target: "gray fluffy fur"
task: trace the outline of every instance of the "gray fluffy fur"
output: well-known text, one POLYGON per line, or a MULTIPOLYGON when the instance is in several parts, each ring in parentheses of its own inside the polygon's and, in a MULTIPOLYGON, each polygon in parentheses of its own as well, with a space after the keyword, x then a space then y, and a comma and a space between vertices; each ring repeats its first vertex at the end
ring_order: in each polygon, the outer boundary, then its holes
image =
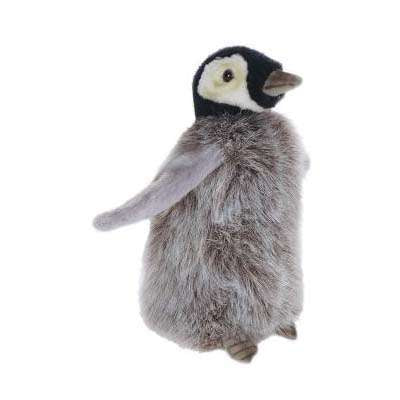
MULTIPOLYGON (((174 186, 180 179, 192 181, 178 191, 180 200, 170 197, 162 204, 170 206, 151 219, 151 230, 145 250, 143 276, 140 296, 142 315, 147 325, 161 335, 185 347, 201 350, 220 348, 225 339, 245 337, 256 343, 275 333, 278 329, 293 324, 302 310, 302 275, 300 266, 299 229, 301 182, 308 165, 307 158, 298 137, 286 119, 273 111, 268 110, 261 113, 231 115, 199 118, 189 130, 184 133, 171 156, 154 182, 158 181, 173 160, 185 158, 187 165, 178 163, 176 179, 160 185, 164 189, 169 186, 168 193, 174 193, 174 186), (194 168, 195 180, 183 173, 188 165, 194 168), (206 155, 207 162, 195 162, 197 154, 206 155)), ((108 229, 125 224, 120 221, 113 225, 112 219, 104 223, 101 215, 97 220, 97 227, 108 229)), ((141 212, 140 217, 154 214, 151 212, 141 212)), ((127 217, 128 223, 139 219, 127 217)))

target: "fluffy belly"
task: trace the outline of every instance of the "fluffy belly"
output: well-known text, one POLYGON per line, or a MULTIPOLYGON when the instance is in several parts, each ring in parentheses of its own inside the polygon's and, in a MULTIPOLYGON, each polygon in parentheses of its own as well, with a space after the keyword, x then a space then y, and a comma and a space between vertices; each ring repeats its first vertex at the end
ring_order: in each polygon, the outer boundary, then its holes
POLYGON ((302 296, 301 289, 301 277, 290 238, 285 236, 281 231, 255 221, 247 215, 234 223, 216 224, 210 211, 207 215, 195 211, 197 199, 188 197, 170 210, 154 219, 145 252, 141 296, 142 316, 149 327, 161 335, 187 347, 205 349, 218 347, 222 339, 229 336, 244 334, 257 342, 272 334, 280 326, 293 322, 301 311, 302 296))

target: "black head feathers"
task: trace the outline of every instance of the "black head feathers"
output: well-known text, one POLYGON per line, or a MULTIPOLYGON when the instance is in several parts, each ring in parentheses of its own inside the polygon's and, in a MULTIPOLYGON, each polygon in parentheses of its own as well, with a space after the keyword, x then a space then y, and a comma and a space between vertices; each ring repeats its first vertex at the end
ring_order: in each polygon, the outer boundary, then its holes
POLYGON ((193 97, 196 117, 200 117, 227 113, 231 114, 259 112, 265 109, 274 107, 283 96, 286 91, 300 84, 301 79, 294 75, 282 72, 282 64, 256 51, 243 46, 223 48, 207 58, 199 68, 194 77, 193 84, 193 97))

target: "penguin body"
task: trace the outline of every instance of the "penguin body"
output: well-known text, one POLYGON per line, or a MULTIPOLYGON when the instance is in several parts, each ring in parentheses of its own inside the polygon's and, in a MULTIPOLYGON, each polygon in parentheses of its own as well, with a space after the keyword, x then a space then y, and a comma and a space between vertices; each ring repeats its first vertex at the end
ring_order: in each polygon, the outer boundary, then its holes
POLYGON ((98 229, 107 230, 132 223, 144 218, 151 218, 151 228, 145 251, 142 285, 140 291, 141 313, 149 328, 182 346, 202 351, 223 348, 235 359, 249 362, 256 352, 258 343, 273 333, 295 339, 296 332, 294 324, 302 309, 302 275, 300 266, 299 233, 301 182, 307 168, 307 159, 299 138, 290 124, 284 117, 270 110, 282 96, 280 89, 286 91, 299 83, 298 77, 281 72, 281 65, 248 48, 227 48, 207 59, 195 76, 193 88, 197 120, 182 136, 150 186, 137 196, 120 207, 96 218, 95 225, 98 229), (254 73, 254 67, 243 49, 255 53, 268 67, 263 76, 249 78, 249 71, 254 73), (249 84, 256 85, 258 80, 262 83, 258 100, 249 89, 249 84))
POLYGON ((224 339, 243 336, 256 343, 282 328, 293 324, 302 309, 302 291, 298 236, 300 184, 304 170, 304 156, 298 138, 285 118, 271 111, 239 117, 229 115, 200 119, 182 137, 177 147, 193 147, 216 143, 224 154, 224 163, 204 179, 198 186, 172 207, 152 219, 150 234, 145 252, 143 278, 140 297, 143 317, 148 326, 160 334, 184 346, 200 350, 222 346, 224 339))

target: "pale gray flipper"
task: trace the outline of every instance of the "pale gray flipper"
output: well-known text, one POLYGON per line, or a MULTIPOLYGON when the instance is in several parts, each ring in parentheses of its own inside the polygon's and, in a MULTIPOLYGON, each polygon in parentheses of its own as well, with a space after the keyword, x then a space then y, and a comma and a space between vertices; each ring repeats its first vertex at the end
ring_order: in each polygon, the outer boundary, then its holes
POLYGON ((137 195, 121 206, 111 211, 98 215, 93 222, 94 227, 99 230, 106 231, 137 222, 144 219, 150 218, 169 208, 181 199, 199 184, 214 170, 223 162, 223 155, 219 148, 214 144, 198 145, 198 146, 185 151, 182 146, 178 145, 165 162, 154 180, 150 185, 137 195))

